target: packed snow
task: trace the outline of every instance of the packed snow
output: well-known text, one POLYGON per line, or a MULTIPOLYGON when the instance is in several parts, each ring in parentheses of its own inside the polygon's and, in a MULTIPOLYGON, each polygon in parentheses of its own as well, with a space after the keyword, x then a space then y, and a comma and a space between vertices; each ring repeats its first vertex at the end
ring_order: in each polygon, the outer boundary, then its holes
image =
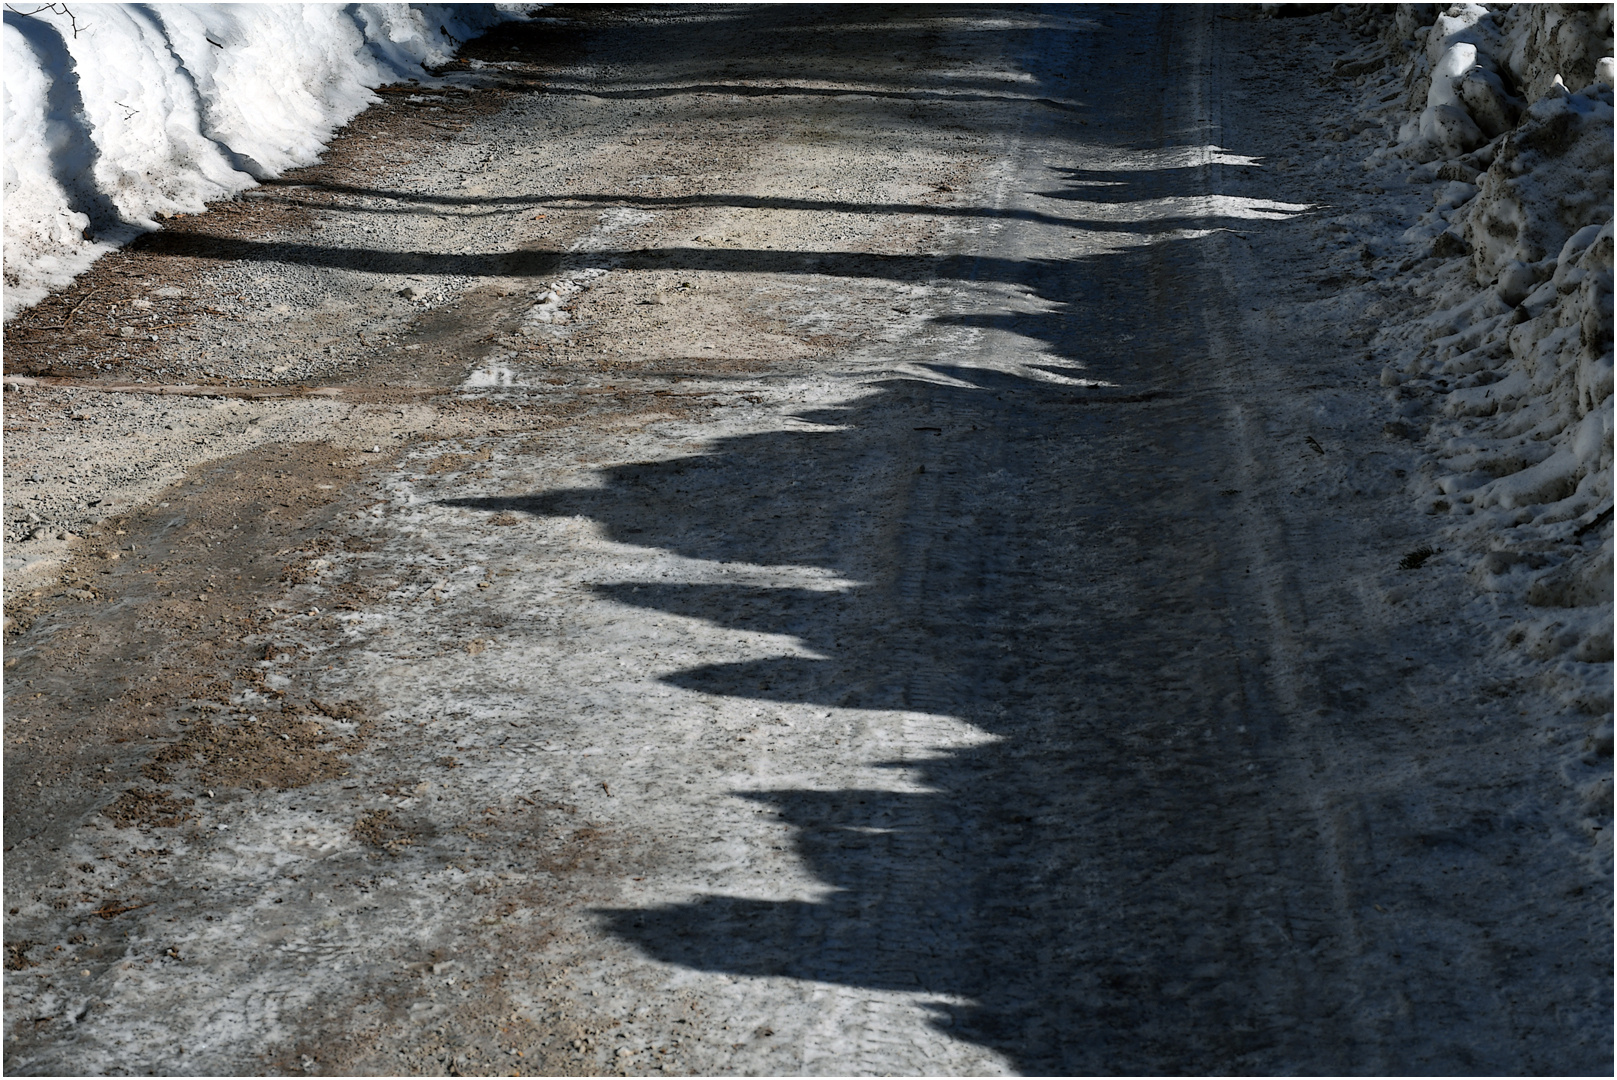
POLYGON ((372 87, 411 79, 430 82, 426 69, 450 60, 458 43, 534 4, 308 4, 162 4, 30 5, 4 14, 4 315, 7 320, 69 281, 100 255, 177 214, 202 212, 206 204, 316 160, 334 131, 375 100, 372 87))

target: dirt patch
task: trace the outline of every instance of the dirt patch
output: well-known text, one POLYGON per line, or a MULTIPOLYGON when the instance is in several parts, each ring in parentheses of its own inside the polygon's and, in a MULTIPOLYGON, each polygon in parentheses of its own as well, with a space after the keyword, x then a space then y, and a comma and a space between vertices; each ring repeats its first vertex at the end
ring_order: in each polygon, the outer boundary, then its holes
POLYGON ((329 536, 319 536, 307 543, 296 553, 299 557, 281 568, 279 580, 290 584, 308 584, 317 580, 322 572, 329 569, 332 564, 324 555, 338 548, 338 542, 329 536))
POLYGON ((30 949, 36 947, 41 943, 34 941, 23 940, 5 943, 5 952, 4 969, 18 971, 37 966, 39 962, 31 959, 26 955, 30 949))
POLYGON ((345 759, 363 744, 357 724, 354 734, 334 734, 325 726, 301 715, 239 718, 234 722, 204 722, 192 725, 182 738, 157 753, 153 759, 156 764, 194 770, 195 785, 219 788, 291 789, 347 775, 345 759))
POLYGON ((392 1018, 394 1022, 353 1031, 341 1029, 308 1032, 270 1061, 270 1070, 286 1074, 345 1075, 438 1075, 461 1076, 502 1075, 570 1076, 598 1073, 575 1059, 574 1043, 592 1043, 621 1024, 611 1020, 578 1021, 571 1018, 543 1018, 539 1011, 522 1005, 502 979, 482 979, 476 985, 476 1003, 442 1009, 429 1028, 414 1022, 400 1028, 429 987, 460 969, 442 950, 433 950, 426 959, 410 965, 410 980, 391 992, 367 996, 364 1004, 392 1018))
POLYGON ((132 788, 127 790, 101 812, 120 827, 173 828, 192 816, 185 808, 195 806, 195 799, 189 798, 177 799, 167 791, 132 788))
MULTIPOLYGON (((264 636, 290 608, 287 592, 318 576, 321 554, 340 551, 341 541, 329 532, 338 496, 362 474, 326 443, 285 446, 201 466, 143 510, 104 520, 48 586, 14 597, 7 606, 6 677, 12 724, 7 724, 7 819, 20 821, 35 796, 59 800, 70 789, 97 805, 102 785, 143 775, 154 783, 209 787, 297 787, 341 774, 368 727, 355 704, 320 705, 278 672, 302 657, 298 648, 264 636), (214 718, 245 692, 256 694, 258 720, 214 718)), ((163 823, 184 815, 165 793, 121 795, 107 813, 132 824, 163 823)))
POLYGON ((126 900, 111 900, 105 903, 100 907, 89 912, 90 915, 106 920, 110 920, 126 913, 152 906, 152 902, 143 902, 137 897, 126 900))
POLYGON ((477 463, 488 462, 492 455, 492 447, 484 447, 481 451, 461 454, 451 453, 445 454, 428 463, 423 470, 427 475, 439 475, 443 473, 460 471, 468 465, 477 463))
POLYGON ((396 854, 402 849, 415 843, 416 834, 404 825, 400 819, 396 818, 392 810, 382 809, 363 814, 355 823, 352 830, 354 837, 362 843, 390 854, 396 854))

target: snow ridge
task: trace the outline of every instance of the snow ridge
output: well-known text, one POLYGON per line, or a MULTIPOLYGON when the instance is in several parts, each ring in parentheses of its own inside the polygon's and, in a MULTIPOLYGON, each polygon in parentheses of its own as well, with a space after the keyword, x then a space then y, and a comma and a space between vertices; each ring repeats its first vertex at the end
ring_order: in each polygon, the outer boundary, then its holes
POLYGON ((1414 488, 1421 509, 1446 523, 1447 549, 1470 562, 1473 581, 1517 613, 1507 643, 1541 663, 1567 703, 1607 717, 1604 738, 1610 740, 1612 635, 1613 123, 1612 8, 1608 5, 1339 5, 1334 17, 1374 45, 1370 54, 1337 62, 1336 74, 1363 87, 1353 131, 1380 128, 1388 139, 1362 162, 1367 175, 1390 190, 1430 187, 1432 205, 1399 235, 1377 238, 1367 256, 1407 252, 1398 277, 1408 300, 1390 296, 1365 312, 1378 320, 1369 339, 1393 413, 1388 434, 1416 441, 1425 460, 1414 488))
POLYGON ((204 211, 206 202, 228 196, 318 158, 334 131, 375 100, 372 87, 410 79, 429 81, 425 68, 449 61, 458 43, 535 4, 282 4, 161 4, 31 5, 28 13, 4 12, 4 319, 8 319, 72 279, 103 253, 157 227, 162 216, 204 211))

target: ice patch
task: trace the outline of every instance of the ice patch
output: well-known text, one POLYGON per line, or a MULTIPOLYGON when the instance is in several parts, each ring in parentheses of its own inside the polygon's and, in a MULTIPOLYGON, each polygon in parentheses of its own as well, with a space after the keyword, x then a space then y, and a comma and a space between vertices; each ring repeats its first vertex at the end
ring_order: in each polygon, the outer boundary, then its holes
POLYGON ((1293 203, 1262 198, 1216 195, 1172 196, 1120 204, 1079 202, 1071 203, 1098 221, 1141 223, 1190 218, 1222 218, 1234 220, 1284 220, 1315 208, 1315 204, 1293 203))
MULTIPOLYGON (((659 575, 656 584, 675 582, 684 585, 712 584, 753 589, 787 590, 832 593, 848 592, 867 583, 843 577, 825 568, 807 566, 773 565, 733 562, 725 563, 663 555, 660 549, 650 549, 660 552, 652 563, 659 575)), ((617 584, 633 586, 653 583, 641 577, 628 577, 617 584)), ((648 550, 624 543, 625 549, 648 550)))
POLYGON ((633 208, 622 207, 608 210, 602 213, 598 220, 598 232, 602 235, 608 235, 615 232, 647 223, 654 219, 653 213, 633 208))
POLYGON ((1083 161, 1085 171, 1118 172, 1148 171, 1165 169, 1192 168, 1215 164, 1254 167, 1262 167, 1262 158, 1237 153, 1212 144, 1194 146, 1174 147, 1103 155, 1083 161))
POLYGON ((569 251, 598 251, 602 242, 619 232, 636 227, 654 219, 655 215, 649 212, 629 207, 618 207, 603 211, 599 216, 596 224, 582 237, 571 245, 569 251))

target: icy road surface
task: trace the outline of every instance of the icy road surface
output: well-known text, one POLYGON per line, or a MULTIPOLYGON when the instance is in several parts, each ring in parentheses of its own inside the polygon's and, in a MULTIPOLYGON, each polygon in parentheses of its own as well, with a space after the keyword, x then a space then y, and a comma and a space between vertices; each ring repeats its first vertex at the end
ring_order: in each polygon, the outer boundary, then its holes
POLYGON ((8 551, 5 1066, 8 1073, 1585 1073, 1610 1066, 1607 839, 1587 830, 1528 681, 1503 677, 1467 580, 1398 569, 1427 533, 1402 484, 1413 450, 1391 437, 1361 343, 1307 306, 1322 291, 1320 206, 1375 208, 1347 172, 1311 169, 1340 96, 1322 76, 1337 53, 1314 19, 1252 22, 1203 8, 702 9, 554 9, 468 46, 455 86, 389 93, 313 167, 105 259, 78 288, 111 297, 156 297, 140 335, 40 357, 39 384, 8 395, 8 519, 107 493, 93 532, 8 551), (221 398, 126 392, 201 381, 221 398))

